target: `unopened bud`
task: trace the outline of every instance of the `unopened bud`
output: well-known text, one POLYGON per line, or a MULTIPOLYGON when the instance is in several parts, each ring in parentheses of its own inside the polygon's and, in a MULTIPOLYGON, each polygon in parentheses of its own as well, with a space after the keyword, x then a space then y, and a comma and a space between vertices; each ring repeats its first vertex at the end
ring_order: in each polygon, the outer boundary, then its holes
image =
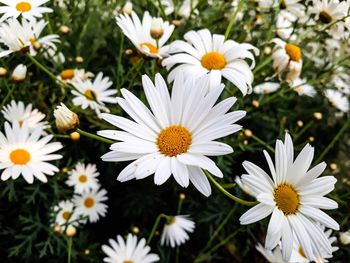
POLYGON ((322 113, 318 112, 315 112, 313 115, 316 120, 321 120, 323 116, 322 113))
POLYGON ((245 130, 244 131, 244 135, 247 137, 251 137, 253 134, 251 130, 247 129, 245 130))
POLYGON ((243 143, 244 145, 248 145, 248 140, 244 140, 243 143))
POLYGON ((135 226, 133 227, 132 228, 132 232, 135 234, 139 234, 140 230, 139 227, 135 226))
POLYGON ((0 67, 0 77, 2 77, 6 76, 8 72, 6 68, 2 67, 0 67))
POLYGON ((84 252, 85 255, 90 255, 90 250, 89 249, 85 249, 84 252))
POLYGON ((163 26, 163 22, 162 18, 153 18, 152 20, 151 27, 150 31, 152 38, 157 40, 161 38, 163 36, 164 32, 163 26))
POLYGON ((64 34, 66 34, 70 32, 70 28, 68 26, 62 25, 59 29, 60 32, 64 34))
POLYGON ((255 108, 259 108, 260 104, 259 101, 255 100, 252 101, 252 106, 255 108))
POLYGON ((78 141, 80 138, 80 134, 77 132, 73 132, 69 134, 70 138, 74 141, 78 141))
POLYGON ((133 50, 131 49, 127 49, 125 52, 126 55, 132 55, 133 54, 133 50))
POLYGON ((331 170, 333 170, 333 171, 337 169, 338 167, 336 163, 332 163, 329 165, 331 170))
POLYGON ((61 105, 56 107, 54 111, 54 116, 56 120, 56 126, 58 130, 62 133, 70 133, 76 130, 79 124, 79 119, 76 113, 70 111, 62 102, 61 105))
POLYGON ((62 227, 60 225, 56 224, 55 223, 53 230, 54 228, 54 232, 58 233, 62 233, 62 227))
POLYGON ((68 168, 67 167, 63 167, 65 168, 61 168, 63 169, 61 170, 63 173, 67 173, 68 172, 68 168))
POLYGON ((298 119, 297 124, 299 127, 303 127, 304 124, 303 121, 299 120, 298 119))
POLYGON ((12 74, 11 79, 15 82, 23 82, 21 81, 25 80, 27 72, 27 67, 25 65, 21 64, 19 64, 15 69, 12 74))
POLYGON ((66 232, 65 232, 68 237, 72 237, 76 235, 77 231, 75 227, 71 225, 68 225, 67 230, 66 228, 66 232))
POLYGON ((125 15, 126 14, 130 16, 131 15, 133 10, 133 6, 131 2, 128 1, 128 3, 127 1, 122 9, 122 11, 125 15))
POLYGON ((339 240, 342 245, 346 245, 350 244, 350 230, 349 230, 345 232, 340 232, 339 240))
POLYGON ((174 26, 179 27, 181 25, 181 21, 179 20, 173 20, 172 23, 174 26))
POLYGON ((311 142, 314 142, 315 140, 316 139, 312 136, 311 136, 307 139, 311 142))
POLYGON ((79 56, 78 55, 75 59, 76 63, 81 64, 85 61, 84 60, 83 57, 79 56))
POLYGON ((264 48, 264 54, 267 55, 271 54, 272 50, 270 46, 269 48, 268 46, 264 48))
POLYGON ((185 200, 186 197, 184 193, 180 193, 179 196, 180 201, 181 200, 185 200))

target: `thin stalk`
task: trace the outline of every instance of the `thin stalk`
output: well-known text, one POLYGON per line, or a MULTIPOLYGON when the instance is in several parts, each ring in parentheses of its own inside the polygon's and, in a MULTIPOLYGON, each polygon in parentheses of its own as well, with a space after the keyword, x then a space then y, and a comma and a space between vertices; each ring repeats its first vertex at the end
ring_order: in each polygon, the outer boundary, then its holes
MULTIPOLYGON (((0 106, 1 109, 5 104, 7 101, 11 96, 15 88, 15 86, 13 86, 8 92, 6 96, 3 100, 0 106)), ((7 84, 6 85, 7 87, 7 84)))
POLYGON ((37 60, 33 57, 31 55, 27 54, 27 56, 34 64, 48 75, 52 80, 56 81, 65 86, 68 86, 71 87, 68 85, 64 82, 59 79, 52 73, 42 64, 37 60))
POLYGON ((249 206, 253 206, 257 204, 257 202, 247 201, 239 198, 233 195, 223 188, 212 176, 207 170, 204 170, 204 172, 209 179, 221 192, 234 201, 239 203, 243 205, 249 206))
POLYGON ((156 231, 161 219, 163 218, 167 218, 168 217, 164 214, 159 214, 154 224, 150 234, 147 240, 147 243, 145 244, 149 245, 152 240, 154 236, 156 231))
POLYGON ((80 129, 75 130, 80 134, 87 137, 103 142, 110 144, 116 143, 115 142, 115 141, 107 139, 97 135, 84 131, 80 129))
POLYGON ((157 0, 158 4, 158 7, 160 11, 161 15, 165 21, 166 19, 167 21, 167 16, 166 16, 164 8, 160 0, 157 0))
POLYGON ((238 13, 241 9, 243 6, 244 2, 243 0, 239 0, 239 2, 235 11, 231 18, 230 22, 226 30, 225 35, 225 41, 228 37, 230 32, 236 17, 238 13))
POLYGON ((267 144, 269 143, 267 143, 255 135, 253 133, 251 136, 252 140, 253 139, 258 142, 258 143, 262 145, 272 152, 274 153, 275 152, 274 148, 269 145, 267 144))
POLYGON ((264 60, 264 61, 254 68, 253 72, 254 74, 261 70, 263 68, 267 65, 270 64, 271 60, 272 62, 272 56, 269 57, 264 60))
POLYGON ((307 123, 294 137, 294 141, 295 141, 302 135, 313 125, 315 121, 313 119, 307 123))
POLYGON ((74 238, 70 237, 68 239, 68 250, 67 263, 71 263, 72 247, 72 243, 73 239, 74 238))

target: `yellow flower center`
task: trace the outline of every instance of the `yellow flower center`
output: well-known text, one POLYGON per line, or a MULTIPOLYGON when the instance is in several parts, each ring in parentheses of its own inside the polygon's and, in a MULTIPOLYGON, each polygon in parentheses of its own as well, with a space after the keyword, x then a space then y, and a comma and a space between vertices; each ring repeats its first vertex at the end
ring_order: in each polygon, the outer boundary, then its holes
POLYGON ((178 154, 186 153, 188 150, 192 142, 192 136, 190 132, 185 128, 181 126, 177 125, 173 125, 168 127, 160 132, 157 139, 157 144, 160 151, 163 154, 170 157, 180 155, 178 154))
POLYGON ((87 178, 88 179, 86 175, 80 175, 78 181, 79 179, 79 182, 83 183, 87 182, 87 178))
POLYGON ((66 69, 68 70, 64 70, 60 73, 60 77, 64 80, 68 80, 72 79, 75 75, 75 73, 74 69, 66 69))
POLYGON ((90 208, 94 206, 95 202, 93 198, 89 197, 87 197, 84 202, 84 206, 87 208, 90 208))
POLYGON ((18 121, 19 127, 22 127, 24 121, 23 120, 20 120, 18 121))
POLYGON ((140 44, 141 48, 146 47, 147 47, 150 53, 153 54, 158 54, 159 52, 158 48, 152 44, 150 43, 145 42, 140 44))
POLYGON ((225 67, 226 63, 225 57, 221 54, 217 52, 209 52, 202 57, 201 62, 202 66, 207 69, 209 70, 218 69, 222 69, 225 67))
POLYGON ((327 24, 331 23, 333 19, 331 15, 329 13, 325 11, 321 11, 319 15, 319 19, 320 19, 322 23, 327 24))
POLYGON ((17 11, 22 12, 27 12, 31 10, 31 4, 27 2, 20 2, 18 3, 17 3, 16 7, 17 11))
POLYGON ((285 45, 285 50, 288 55, 292 61, 294 61, 299 62, 301 59, 301 55, 302 57, 301 51, 299 47, 293 44, 288 43, 288 44, 285 45))
POLYGON ((294 188, 290 185, 286 184, 282 184, 275 188, 274 195, 274 200, 276 203, 277 207, 281 210, 282 210, 285 215, 295 214, 298 210, 300 204, 298 195, 294 188))
POLYGON ((280 2, 280 9, 286 9, 287 8, 286 4, 284 0, 283 0, 281 1, 280 2))
POLYGON ((85 92, 85 97, 89 100, 96 100, 97 96, 96 92, 90 89, 87 89, 85 92))
POLYGON ((70 218, 71 214, 72 213, 68 211, 64 211, 66 212, 63 212, 62 216, 65 221, 66 219, 66 221, 70 218))
POLYGON ((133 261, 129 260, 124 260, 123 263, 135 263, 133 261))
POLYGON ((23 165, 27 164, 30 160, 30 154, 27 150, 23 149, 16 149, 10 153, 10 159, 14 164, 19 165, 23 165))

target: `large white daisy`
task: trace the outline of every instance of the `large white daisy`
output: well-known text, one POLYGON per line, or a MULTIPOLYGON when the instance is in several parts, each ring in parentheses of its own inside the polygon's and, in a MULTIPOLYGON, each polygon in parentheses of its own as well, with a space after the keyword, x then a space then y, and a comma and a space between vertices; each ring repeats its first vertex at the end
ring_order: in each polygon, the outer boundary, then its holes
POLYGON ((146 245, 146 241, 143 237, 140 241, 137 240, 137 236, 131 235, 133 234, 128 234, 126 241, 119 235, 117 236, 116 240, 112 239, 109 239, 109 245, 103 245, 102 248, 103 252, 108 256, 103 259, 104 262, 113 263, 150 263, 159 261, 160 259, 158 255, 153 253, 149 253, 151 249, 150 247, 146 245))
POLYGON ((168 82, 172 82, 180 74, 185 74, 185 76, 200 77, 208 74, 213 85, 220 85, 222 76, 239 88, 243 94, 251 93, 252 89, 253 75, 251 70, 255 65, 255 61, 254 56, 251 50, 258 54, 258 49, 251 45, 246 43, 241 44, 231 40, 225 40, 225 36, 216 34, 212 35, 208 29, 203 29, 198 31, 190 31, 185 34, 184 38, 187 42, 180 40, 174 41, 170 46, 169 52, 173 55, 163 60, 162 64, 168 70, 172 69, 168 76, 168 82), (249 66, 245 59, 251 60, 251 65, 249 66), (180 65, 173 67, 178 64, 180 65))
POLYGON ((0 24, 0 43, 1 43, 8 47, 8 50, 0 50, 0 58, 8 55, 14 52, 21 51, 26 51, 29 49, 30 54, 34 56, 37 54, 37 48, 47 48, 49 47, 56 48, 55 43, 59 42, 58 35, 53 34, 42 37, 40 36, 47 23, 43 20, 35 21, 37 20, 29 21, 23 19, 21 24, 17 19, 10 18, 6 21, 0 24))
POLYGON ((67 182, 66 180, 66 185, 74 187, 74 191, 77 193, 83 193, 83 192, 98 188, 98 181, 97 177, 99 176, 99 172, 98 172, 95 164, 89 164, 85 165, 85 164, 79 162, 75 166, 73 170, 69 172, 69 176, 67 182))
POLYGON ((228 154, 233 151, 230 146, 215 140, 239 131, 241 126, 233 123, 245 116, 245 111, 227 112, 237 100, 231 97, 214 106, 215 103, 224 89, 224 85, 220 85, 208 91, 209 81, 207 77, 199 80, 191 79, 184 80, 183 76, 180 76, 174 81, 171 98, 165 81, 160 74, 156 74, 155 86, 147 75, 143 75, 142 81, 147 100, 151 108, 152 112, 134 95, 126 89, 122 89, 121 92, 124 98, 118 98, 119 104, 135 121, 109 114, 102 114, 103 119, 125 131, 106 130, 98 132, 99 135, 118 141, 110 147, 111 151, 102 156, 102 160, 115 162, 136 160, 127 166, 118 176, 118 180, 123 182, 134 178, 141 179, 154 174, 154 183, 161 186, 172 174, 181 187, 188 187, 190 180, 198 190, 206 196, 211 195, 211 188, 209 182, 202 169, 206 169, 215 176, 222 177, 222 172, 208 156, 218 156, 228 154))
POLYGON ((1 175, 2 180, 8 180, 9 178, 16 179, 21 175, 29 184, 33 183, 35 177, 43 182, 47 182, 46 175, 52 175, 60 170, 57 167, 47 162, 48 161, 60 159, 62 156, 58 154, 52 154, 63 147, 60 142, 49 142, 53 137, 53 135, 48 135, 41 138, 42 132, 42 127, 35 128, 31 134, 25 122, 20 128, 19 123, 14 122, 12 128, 7 121, 5 124, 5 135, 0 131, 0 169, 4 169, 1 175))
POLYGON ((320 209, 333 209, 338 207, 336 202, 324 196, 333 190, 336 179, 332 176, 323 176, 318 178, 327 166, 324 162, 317 165, 308 171, 312 161, 314 153, 314 149, 310 145, 306 145, 294 161, 294 153, 293 144, 290 135, 286 134, 284 143, 278 139, 276 143, 275 166, 268 153, 264 151, 271 174, 272 178, 264 171, 253 163, 246 161, 242 163, 248 174, 244 174, 242 177, 243 182, 253 189, 257 193, 256 197, 259 204, 247 211, 240 219, 241 224, 250 224, 260 220, 272 214, 267 232, 265 247, 271 250, 281 241, 283 258, 286 261, 290 259, 293 248, 293 238, 294 236, 304 252, 306 257, 311 260, 323 253, 331 253, 331 245, 327 237, 317 223, 320 223, 330 228, 338 230, 339 226, 338 223, 320 209))
POLYGON ((103 73, 101 71, 92 82, 90 79, 83 80, 77 77, 74 82, 70 83, 78 90, 72 90, 72 94, 76 97, 73 98, 73 104, 77 106, 81 106, 82 109, 90 108, 95 110, 96 114, 100 115, 101 110, 106 110, 105 103, 110 103, 114 104, 118 102, 114 96, 117 92, 115 88, 109 89, 113 84, 108 77, 103 77, 103 73))
POLYGON ((53 12, 52 8, 45 7, 41 6, 50 0, 0 0, 0 4, 1 3, 5 5, 0 6, 0 13, 4 15, 1 17, 0 22, 4 22, 7 18, 12 17, 16 18, 22 15, 22 17, 28 20, 34 20, 37 18, 41 18, 43 13, 53 12))
POLYGON ((169 217, 167 222, 164 226, 161 238, 161 245, 165 245, 163 244, 169 245, 174 248, 176 246, 178 246, 186 242, 189 238, 188 232, 189 233, 193 232, 195 227, 195 223, 191 220, 190 220, 188 216, 180 215, 178 215, 176 216, 169 217))
POLYGON ((152 21, 153 19, 147 11, 143 15, 142 23, 136 13, 132 12, 131 16, 125 14, 121 14, 118 16, 116 18, 117 23, 123 32, 129 39, 137 49, 139 51, 143 54, 150 57, 163 57, 168 55, 169 46, 165 44, 170 37, 174 29, 174 25, 170 25, 168 21, 160 23, 163 30, 163 33, 160 38, 153 38, 151 33, 152 21))

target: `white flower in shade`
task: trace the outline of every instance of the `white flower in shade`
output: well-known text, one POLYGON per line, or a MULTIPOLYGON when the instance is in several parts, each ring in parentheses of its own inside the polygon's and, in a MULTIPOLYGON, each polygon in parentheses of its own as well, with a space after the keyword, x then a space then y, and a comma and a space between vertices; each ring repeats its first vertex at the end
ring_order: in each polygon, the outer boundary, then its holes
POLYGON ((242 127, 234 123, 246 115, 246 111, 227 112, 237 100, 231 97, 214 106, 225 86, 221 85, 208 91, 209 81, 207 77, 199 80, 191 79, 184 80, 183 76, 180 76, 174 81, 171 98, 165 81, 159 73, 155 75, 155 86, 146 74, 142 78, 143 87, 152 112, 134 95, 126 89, 122 89, 121 92, 124 98, 118 98, 119 104, 135 121, 109 114, 102 114, 103 119, 125 131, 106 130, 98 132, 99 135, 118 141, 110 147, 111 151, 102 156, 102 160, 115 162, 136 160, 127 166, 118 176, 118 180, 122 182, 136 178, 141 179, 154 174, 154 183, 161 186, 172 174, 181 187, 188 187, 190 181, 205 196, 211 195, 211 188, 209 182, 202 169, 205 169, 217 177, 223 177, 222 172, 208 156, 218 156, 232 153, 232 148, 228 145, 214 140, 235 133, 242 127))
POLYGON ((306 7, 302 4, 301 3, 300 4, 301 0, 283 0, 281 1, 280 2, 280 9, 281 7, 282 11, 286 11, 290 13, 296 17, 300 18, 304 18, 305 16, 305 11, 306 7))
POLYGON ((325 91, 325 95, 329 101, 332 106, 338 109, 343 112, 348 112, 349 110, 349 99, 341 92, 337 90, 334 90, 328 89, 325 91))
POLYGON ((127 1, 123 7, 122 10, 122 12, 128 15, 131 15, 133 10, 133 4, 129 1, 127 1))
POLYGON ((56 123, 56 126, 59 131, 65 133, 69 133, 74 132, 77 128, 79 124, 79 119, 76 113, 75 113, 70 110, 62 103, 60 104, 62 105, 58 105, 54 111, 54 115, 56 123))
POLYGON ((254 196, 256 195, 253 190, 254 189, 251 189, 248 185, 244 184, 239 176, 236 176, 235 178, 235 182, 245 193, 249 195, 254 196))
POLYGON ((193 232, 195 227, 195 223, 186 216, 182 215, 178 215, 176 216, 172 216, 167 219, 168 222, 165 224, 163 230, 161 238, 161 245, 169 245, 173 248, 182 244, 186 242, 189 238, 189 237, 188 233, 192 233, 193 232))
POLYGON ((85 71, 85 69, 66 69, 62 71, 61 72, 57 77, 60 80, 66 83, 71 83, 76 82, 79 80, 83 81, 83 82, 93 78, 94 76, 93 72, 85 71))
POLYGON ((54 207, 54 212, 56 213, 55 220, 55 225, 64 226, 71 225, 78 226, 79 224, 79 219, 78 215, 75 211, 74 205, 72 201, 66 201, 62 201, 58 203, 59 204, 54 207))
POLYGON ((104 217, 107 211, 107 205, 103 203, 104 201, 108 200, 107 194, 107 190, 95 188, 90 191, 79 194, 74 195, 73 200, 74 203, 76 207, 76 213, 84 217, 88 217, 89 221, 93 223, 98 221, 100 217, 104 217))
MULTIPOLYGON (((198 2, 198 0, 183 0, 181 5, 178 10, 178 15, 182 17, 187 18, 191 15, 191 10, 197 6, 198 2), (191 6, 192 3, 192 8, 191 6)), ((175 7, 173 0, 161 0, 161 4, 163 5, 166 16, 167 15, 173 14, 175 7)))
POLYGON ((131 235, 133 234, 128 234, 126 241, 119 235, 117 236, 116 240, 112 239, 109 239, 109 245, 103 245, 102 248, 103 252, 108 256, 103 259, 104 262, 113 263, 150 263, 159 261, 160 259, 158 255, 153 253, 149 253, 151 249, 150 247, 146 245, 146 241, 143 237, 140 241, 137 240, 137 236, 131 235))
POLYGON ((339 240, 342 245, 346 245, 350 244, 350 230, 349 230, 345 232, 340 232, 339 235, 339 240))
POLYGON ((77 163, 72 171, 69 172, 69 176, 67 182, 66 180, 66 185, 74 187, 74 191, 77 193, 81 193, 95 189, 99 187, 97 177, 99 176, 99 172, 98 172, 95 164, 88 164, 86 165, 82 163, 77 163))
POLYGON ((172 82, 180 74, 185 74, 186 77, 200 77, 205 75, 209 75, 212 85, 215 86, 221 84, 221 78, 224 77, 240 89, 243 94, 251 93, 252 89, 253 75, 251 70, 255 65, 255 61, 252 49, 257 55, 258 49, 251 45, 246 43, 241 44, 231 40, 225 40, 224 35, 211 34, 208 29, 203 29, 198 31, 190 31, 185 34, 184 38, 187 42, 179 40, 175 41, 171 44, 170 50, 171 56, 163 60, 162 64, 168 70, 172 69, 168 76, 168 82, 172 82), (250 67, 244 59, 250 59, 252 62, 250 67), (177 64, 181 64, 175 67, 173 67, 177 64))
POLYGON ((253 92, 257 94, 266 94, 271 93, 276 91, 280 88, 280 84, 279 83, 271 82, 265 82, 258 85, 257 85, 253 88, 253 92))
POLYGON ((14 52, 21 51, 26 51, 28 48, 30 53, 33 56, 37 54, 37 49, 42 48, 55 47, 54 43, 59 42, 58 35, 48 35, 43 37, 39 37, 47 24, 44 20, 37 21, 33 20, 33 21, 22 20, 22 23, 21 23, 15 19, 10 18, 6 21, 0 24, 0 43, 2 43, 9 48, 6 50, 0 50, 0 58, 8 55, 14 52))
POLYGON ((11 79, 15 82, 20 82, 24 80, 25 80, 27 73, 27 69, 26 65, 20 64, 18 65, 17 65, 12 74, 11 79))
POLYGON ((279 37, 283 39, 288 39, 292 34, 294 30, 294 22, 295 22, 297 18, 289 12, 282 10, 282 11, 278 13, 277 17, 276 26, 277 30, 276 32, 279 37))
POLYGON ((276 5, 275 7, 276 1, 272 0, 256 0, 256 3, 257 1, 259 7, 262 8, 266 8, 277 7, 276 5))
POLYGON ((20 101, 16 103, 13 99, 9 104, 5 105, 1 112, 2 112, 3 115, 5 119, 12 123, 18 123, 20 127, 22 126, 25 121, 30 132, 39 127, 43 130, 49 127, 48 122, 42 120, 45 118, 45 114, 44 114, 37 109, 33 109, 33 105, 31 104, 26 105, 21 101, 20 101))
POLYGON ((259 242, 255 247, 265 258, 268 262, 273 263, 287 263, 292 261, 284 261, 282 257, 282 253, 281 249, 279 245, 273 250, 271 250, 264 248, 259 242))
POLYGON ((16 179, 21 175, 29 184, 33 183, 35 177, 43 182, 47 182, 47 178, 46 175, 54 175, 54 173, 59 171, 57 167, 47 162, 48 161, 56 160, 62 158, 62 156, 58 154, 52 154, 63 147, 60 142, 49 142, 53 137, 53 135, 48 135, 42 138, 40 138, 43 132, 40 126, 34 129, 32 133, 30 133, 25 121, 21 128, 17 122, 14 122, 12 128, 7 121, 5 124, 5 135, 0 131, 0 169, 4 169, 1 175, 1 179, 4 181, 10 179, 8 178, 16 179))
POLYGON ((103 77, 103 73, 100 72, 93 81, 93 82, 89 79, 84 81, 78 78, 74 82, 70 83, 78 90, 72 90, 72 94, 76 97, 73 100, 73 104, 77 106, 81 106, 82 109, 90 108, 94 110, 99 116, 101 111, 105 108, 105 103, 109 103, 113 104, 117 103, 117 99, 113 96, 117 93, 116 89, 109 89, 113 84, 108 77, 103 77))
POLYGON ((170 25, 168 21, 162 23, 163 33, 161 37, 156 39, 152 37, 151 32, 152 22, 152 18, 148 12, 146 11, 141 22, 139 18, 134 11, 131 16, 122 14, 116 17, 117 24, 121 29, 126 37, 131 41, 138 51, 147 56, 152 57, 158 57, 160 58, 168 55, 168 51, 169 47, 168 45, 164 46, 164 45, 168 40, 173 32, 174 29, 174 25, 170 25))
POLYGON ((308 84, 306 79, 296 78, 298 79, 294 80, 292 88, 293 88, 296 93, 300 96, 304 95, 306 96, 313 97, 316 95, 316 91, 314 87, 308 84))
POLYGON ((283 40, 277 38, 272 40, 276 45, 272 54, 273 62, 273 67, 276 73, 281 78, 282 74, 286 72, 286 78, 287 82, 292 83, 295 79, 299 77, 302 67, 302 56, 301 51, 299 47, 293 44, 284 42, 283 40))
POLYGON ((0 6, 0 13, 4 15, 1 17, 0 22, 4 22, 7 18, 12 17, 16 18, 22 15, 22 17, 28 20, 36 20, 34 19, 43 17, 43 13, 53 12, 53 9, 41 6, 50 0, 1 0, 0 2, 5 5, 0 6))
POLYGON ((324 196, 333 190, 336 179, 332 176, 323 176, 318 178, 327 166, 324 162, 317 165, 309 170, 314 154, 314 148, 307 144, 294 161, 294 149, 290 134, 285 134, 285 143, 277 139, 275 150, 275 163, 274 165, 268 153, 264 151, 271 174, 272 178, 263 170, 251 162, 245 161, 243 165, 248 174, 242 175, 242 181, 250 187, 257 193, 256 197, 259 204, 249 210, 241 216, 240 220, 241 224, 250 224, 258 221, 272 214, 268 227, 265 248, 272 250, 281 241, 283 259, 286 261, 290 260, 293 249, 293 237, 295 237, 307 258, 311 260, 323 253, 331 254, 332 250, 331 245, 326 235, 318 224, 320 223, 330 228, 338 230, 340 225, 320 209, 333 209, 338 207, 336 202, 324 196))

